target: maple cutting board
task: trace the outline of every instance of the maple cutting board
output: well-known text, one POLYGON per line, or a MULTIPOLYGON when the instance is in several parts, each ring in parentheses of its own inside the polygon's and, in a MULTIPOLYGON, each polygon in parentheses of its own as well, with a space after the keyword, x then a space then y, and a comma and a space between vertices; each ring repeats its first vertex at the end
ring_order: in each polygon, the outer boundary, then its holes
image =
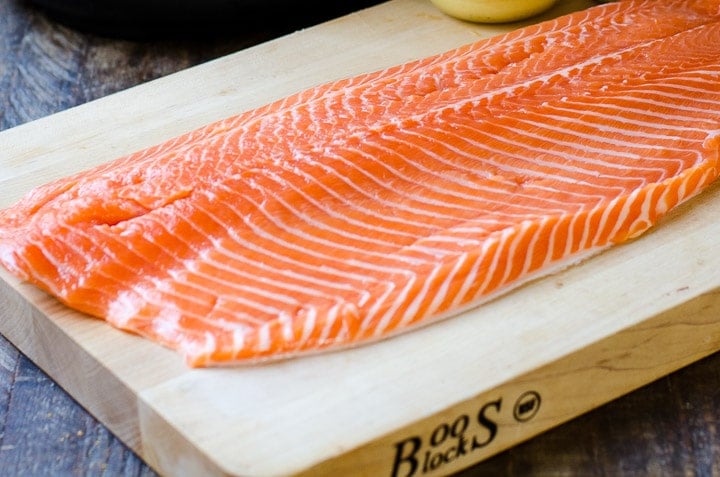
MULTIPOLYGON (((640 239, 615 248, 573 268, 529 284, 478 309, 449 320, 386 341, 353 349, 258 366, 189 370, 173 352, 72 311, 41 292, 0 271, 0 331, 159 472, 169 475, 345 475, 398 476, 443 475, 470 465, 720 349, 720 188, 716 186, 681 208, 640 239)), ((9 206, 31 187, 158 142, 204 124, 323 82, 431 54, 518 26, 475 26, 444 17, 426 0, 393 0, 388 3, 270 42, 37 121, 0 133, 0 206, 9 206)), ((591 1, 562 1, 543 18, 590 6, 591 1)))

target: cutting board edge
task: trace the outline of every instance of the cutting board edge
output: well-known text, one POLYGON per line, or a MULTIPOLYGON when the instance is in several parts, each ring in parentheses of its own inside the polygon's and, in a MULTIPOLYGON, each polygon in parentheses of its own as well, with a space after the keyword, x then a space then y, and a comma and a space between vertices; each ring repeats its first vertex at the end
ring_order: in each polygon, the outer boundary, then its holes
MULTIPOLYGON (((0 313, 0 332, 21 352, 46 373, 79 404, 105 425, 126 445, 137 452, 141 451, 141 443, 137 405, 136 392, 116 374, 106 370, 106 366, 72 337, 54 320, 47 318, 46 311, 26 298, 14 285, 15 280, 0 279, 0 299, 6 305, 0 313)), ((58 307, 63 307, 48 296, 48 302, 58 307)))
POLYGON ((691 299, 600 339, 592 344, 502 383, 442 411, 383 436, 372 442, 291 474, 301 477, 368 475, 387 475, 409 477, 421 475, 443 475, 469 467, 590 411, 720 350, 720 286, 698 294, 691 299), (453 429, 465 428, 463 415, 467 417, 469 430, 474 424, 482 434, 466 435, 466 455, 457 455, 458 439, 452 439, 453 429), (433 470, 433 462, 441 454, 451 458, 433 470), (445 438, 436 446, 432 445, 433 437, 447 434, 445 438), (578 375, 586 376, 587 388, 578 385, 578 375), (418 465, 414 471, 407 470, 414 457, 418 465), (523 414, 521 404, 536 406, 523 414), (413 439, 420 438, 421 445, 416 451, 413 439), (475 439, 479 446, 473 451, 469 451, 475 439), (479 422, 481 413, 486 422, 479 422), (666 351, 658 354, 658 348, 666 351))
MULTIPOLYGON (((357 469, 379 475, 421 475, 414 473, 392 472, 395 457, 391 451, 412 449, 409 438, 420 437, 425 447, 413 454, 421 466, 433 432, 444 425, 451 429, 464 414, 470 419, 484 409, 486 418, 498 426, 495 436, 484 436, 489 442, 467 458, 454 460, 439 471, 456 471, 482 461, 502 451, 572 419, 669 373, 720 350, 720 286, 700 293, 679 304, 602 338, 590 345, 484 391, 473 397, 354 449, 332 456, 305 469, 299 469, 287 475, 314 476, 357 475, 357 469), (513 422, 506 416, 489 416, 489 412, 504 412, 526 392, 537 392, 543 409, 553 402, 553 392, 562 392, 578 382, 577 372, 590 373, 594 371, 609 374, 591 381, 604 385, 604 393, 586 394, 581 387, 576 387, 577 396, 554 397, 573 406, 549 416, 540 415, 533 425, 513 422), (657 353, 656 349, 665 349, 666 353, 657 353), (630 370, 632 379, 622 370, 630 370)), ((102 373, 103 384, 87 387, 87 375, 97 375, 97 361, 81 346, 74 342, 70 345, 78 354, 71 356, 74 365, 81 364, 82 373, 63 373, 63 365, 43 343, 57 339, 72 340, 67 334, 50 320, 36 318, 44 313, 28 301, 4 280, 0 285, 0 295, 12 305, 4 310, 9 315, 33 321, 30 333, 6 327, 7 320, 3 319, 3 333, 76 399, 105 424, 116 435, 162 475, 251 475, 233 468, 233 464, 214 460, 212 454, 197 447, 152 407, 153 403, 145 400, 141 391, 136 393, 111 373, 102 373), (94 389, 113 397, 109 407, 97 406, 105 400, 85 395, 94 389), (120 419, 109 410, 125 409, 120 419), (178 449, 184 450, 184 458, 178 459, 178 449), (108 375, 115 378, 114 383, 108 383, 108 375), (84 377, 76 381, 71 376, 84 377)), ((409 459, 401 459, 401 471, 407 467, 409 459)), ((446 446, 443 450, 452 455, 451 448, 446 446)))

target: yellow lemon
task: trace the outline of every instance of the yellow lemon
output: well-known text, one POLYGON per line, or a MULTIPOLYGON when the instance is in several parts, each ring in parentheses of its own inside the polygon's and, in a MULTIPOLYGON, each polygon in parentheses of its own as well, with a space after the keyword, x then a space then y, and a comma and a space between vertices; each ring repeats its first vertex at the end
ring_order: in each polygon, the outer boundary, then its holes
POLYGON ((541 13, 553 6, 557 0, 431 0, 433 4, 448 15, 467 21, 482 23, 499 23, 516 21, 528 18, 541 13))

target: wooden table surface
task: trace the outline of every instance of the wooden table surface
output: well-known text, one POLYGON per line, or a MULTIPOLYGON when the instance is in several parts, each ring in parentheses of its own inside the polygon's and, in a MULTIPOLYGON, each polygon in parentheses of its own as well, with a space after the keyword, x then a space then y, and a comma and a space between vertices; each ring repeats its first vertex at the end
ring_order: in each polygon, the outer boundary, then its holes
MULTIPOLYGON (((191 29, 179 28, 151 37, 124 39, 70 27, 51 18, 33 4, 14 0, 0 0, 0 131, 261 42, 340 13, 324 11, 296 17, 294 23, 280 24, 268 18, 244 18, 233 28, 221 28, 222 34, 205 34, 197 39, 197 23, 191 29)), ((690 475, 701 476, 720 475, 720 357, 718 353, 463 472, 462 476, 481 475, 690 475)), ((11 344, 0 335, 0 475, 98 475, 149 476, 155 473, 11 344)), ((342 8, 352 8, 364 2, 346 2, 342 8)))

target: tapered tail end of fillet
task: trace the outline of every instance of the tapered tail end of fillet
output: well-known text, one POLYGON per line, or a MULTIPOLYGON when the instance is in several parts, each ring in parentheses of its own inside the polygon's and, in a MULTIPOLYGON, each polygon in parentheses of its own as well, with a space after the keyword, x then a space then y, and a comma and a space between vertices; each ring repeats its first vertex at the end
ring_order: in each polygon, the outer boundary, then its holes
POLYGON ((178 347, 188 366, 194 368, 221 366, 253 365, 284 360, 302 355, 309 355, 349 346, 356 340, 360 330, 361 317, 358 307, 352 303, 341 301, 328 306, 303 305, 294 314, 280 313, 277 318, 255 327, 241 327, 221 334, 206 333, 204 342, 180 343, 178 347))

